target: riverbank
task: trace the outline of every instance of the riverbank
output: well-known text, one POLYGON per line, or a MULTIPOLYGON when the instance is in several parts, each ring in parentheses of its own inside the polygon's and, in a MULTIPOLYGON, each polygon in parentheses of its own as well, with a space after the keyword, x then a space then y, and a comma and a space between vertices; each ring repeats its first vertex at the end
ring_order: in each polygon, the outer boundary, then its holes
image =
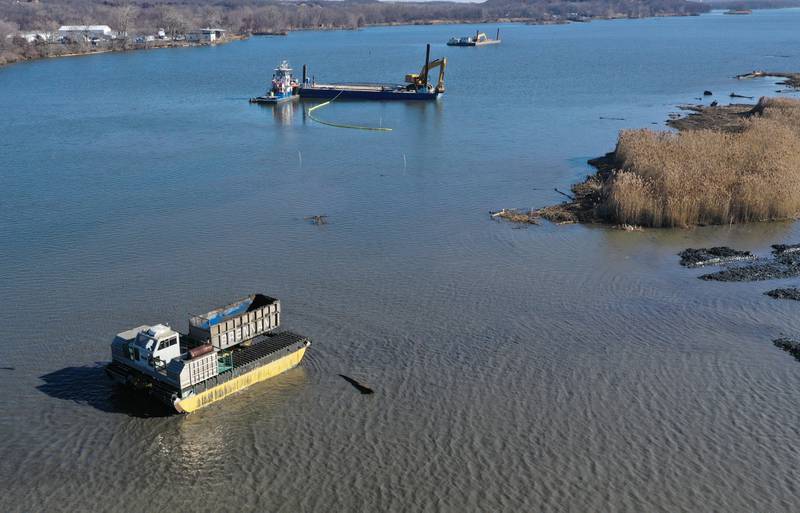
POLYGON ((645 129, 621 131, 615 150, 590 162, 598 171, 582 182, 572 186, 569 200, 560 204, 528 211, 504 210, 492 215, 509 221, 535 223, 539 218, 558 223, 601 223, 629 227, 676 227, 792 219, 800 214, 800 198, 795 193, 800 186, 800 100, 761 98, 756 105, 688 106, 692 113, 685 117, 667 121, 678 133, 660 132, 645 129))
POLYGON ((343 23, 338 22, 308 26, 299 26, 282 29, 256 30, 250 29, 244 34, 226 35, 225 39, 212 42, 200 42, 155 40, 144 43, 134 43, 122 40, 108 41, 95 46, 87 43, 64 44, 60 43, 28 42, 21 38, 12 38, 10 44, 0 40, 0 67, 20 62, 40 59, 161 48, 181 48, 225 44, 233 41, 244 40, 252 36, 285 36, 292 32, 312 31, 317 32, 347 30, 358 30, 363 28, 378 27, 429 25, 464 25, 504 23, 514 23, 530 25, 548 25, 591 22, 589 21, 636 19, 652 17, 673 17, 698 16, 699 12, 676 12, 654 12, 648 16, 621 13, 589 14, 580 18, 553 14, 544 14, 537 16, 503 16, 474 19, 467 17, 442 18, 371 22, 358 20, 354 23, 350 21, 343 23))
POLYGON ((756 78, 780 78, 785 79, 777 84, 779 85, 784 85, 790 88, 795 89, 800 88, 800 73, 782 72, 770 72, 757 70, 752 72, 736 76, 736 78, 740 80, 756 78))
POLYGON ((22 62, 45 59, 84 56, 117 52, 127 52, 141 50, 147 50, 171 48, 184 48, 223 45, 236 41, 248 39, 250 35, 231 35, 213 42, 192 42, 184 40, 175 41, 171 40, 156 40, 143 43, 134 43, 122 41, 109 41, 105 44, 91 45, 87 44, 41 43, 26 44, 20 53, 3 52, 3 58, 0 62, 0 68, 22 62))

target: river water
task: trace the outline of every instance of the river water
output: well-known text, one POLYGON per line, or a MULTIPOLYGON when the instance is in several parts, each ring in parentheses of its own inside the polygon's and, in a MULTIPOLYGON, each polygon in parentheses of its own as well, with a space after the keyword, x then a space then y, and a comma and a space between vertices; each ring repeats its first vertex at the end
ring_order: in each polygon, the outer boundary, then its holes
POLYGON ((800 241, 792 222, 629 233, 595 226, 515 226, 490 220, 489 209, 542 206, 562 200, 558 193, 590 171, 585 160, 611 150, 620 128, 663 127, 668 114, 708 89, 724 104, 730 91, 755 96, 776 90, 773 80, 738 82, 730 77, 754 69, 800 70, 800 10, 780 10, 733 17, 720 15, 549 26, 503 25, 499 47, 447 48, 443 42, 478 26, 379 27, 355 32, 305 32, 208 48, 146 51, 26 63, 0 70, 0 327, 0 511, 21 511, 797 511, 800 364, 771 345, 771 338, 800 331, 796 305, 767 298, 761 292, 796 280, 772 283, 706 283, 676 264, 684 247, 724 244, 765 253, 771 243, 800 241), (258 290, 282 299, 285 326, 310 336, 314 343, 301 367, 189 416, 167 416, 112 388, 102 370, 113 334, 138 324, 164 322, 185 330, 188 316, 258 290), (323 120, 394 128, 386 133, 339 129, 314 123, 298 105, 275 109, 248 104, 246 98, 260 94, 279 60, 308 65, 318 81, 398 81, 421 66, 426 42, 448 60, 446 96, 436 104, 336 103, 315 112, 323 120), (365 397, 338 376, 353 376, 377 391, 365 397), (303 218, 326 214, 330 224, 317 227, 303 218))

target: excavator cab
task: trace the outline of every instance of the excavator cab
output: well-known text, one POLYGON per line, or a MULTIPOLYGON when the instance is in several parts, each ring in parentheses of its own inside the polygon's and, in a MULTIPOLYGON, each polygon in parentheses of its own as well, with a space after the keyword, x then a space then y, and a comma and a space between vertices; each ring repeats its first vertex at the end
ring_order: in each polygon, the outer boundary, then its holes
POLYGON ((429 60, 430 54, 430 45, 427 45, 425 64, 419 73, 410 73, 405 76, 405 82, 409 84, 407 88, 422 92, 429 92, 444 93, 445 89, 444 76, 447 63, 447 59, 443 58, 432 61, 429 60), (431 86, 429 82, 429 73, 436 68, 439 68, 438 80, 435 86, 431 86))

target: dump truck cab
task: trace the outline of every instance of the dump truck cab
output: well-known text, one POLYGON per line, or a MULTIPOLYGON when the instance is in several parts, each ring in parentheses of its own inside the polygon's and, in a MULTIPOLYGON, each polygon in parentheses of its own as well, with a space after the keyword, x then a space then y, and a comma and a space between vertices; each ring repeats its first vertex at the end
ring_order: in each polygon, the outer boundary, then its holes
POLYGON ((134 343, 134 350, 139 350, 139 364, 145 364, 156 369, 162 368, 172 359, 180 357, 180 353, 179 334, 169 327, 162 324, 152 326, 147 330, 139 333, 134 343))
POLYGON ((112 345, 112 354, 114 358, 128 365, 148 370, 159 370, 165 367, 168 362, 181 356, 180 341, 180 335, 168 326, 160 324, 149 326, 143 326, 118 334, 112 345))

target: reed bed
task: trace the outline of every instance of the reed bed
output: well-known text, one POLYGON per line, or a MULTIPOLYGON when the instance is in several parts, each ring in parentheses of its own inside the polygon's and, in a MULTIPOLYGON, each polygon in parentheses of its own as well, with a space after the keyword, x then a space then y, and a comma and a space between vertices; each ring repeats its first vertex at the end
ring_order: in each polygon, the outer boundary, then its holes
POLYGON ((683 131, 678 133, 637 130, 622 131, 615 152, 617 170, 611 174, 604 184, 603 203, 599 206, 603 217, 613 223, 655 227, 668 227, 735 223, 794 218, 800 214, 800 100, 762 98, 754 109, 741 119, 740 125, 726 131, 708 129, 683 131))

